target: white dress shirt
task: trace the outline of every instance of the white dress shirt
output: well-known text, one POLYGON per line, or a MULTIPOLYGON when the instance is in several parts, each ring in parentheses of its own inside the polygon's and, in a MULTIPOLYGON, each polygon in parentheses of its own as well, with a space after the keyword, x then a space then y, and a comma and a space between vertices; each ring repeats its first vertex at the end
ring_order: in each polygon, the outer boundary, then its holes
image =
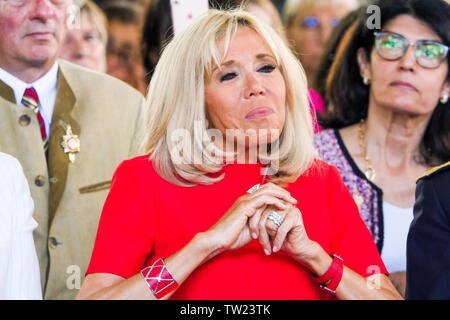
POLYGON ((33 230, 37 227, 37 223, 33 218, 34 204, 30 193, 29 186, 23 172, 23 170, 18 160, 9 155, 0 152, 0 266, 0 299, 42 299, 39 265, 33 238, 33 230))
POLYGON ((41 78, 30 84, 23 81, 17 78, 1 68, 0 69, 0 80, 13 89, 16 101, 16 104, 21 105, 23 96, 26 89, 32 87, 36 90, 39 98, 39 110, 44 121, 47 135, 49 138, 52 117, 57 93, 58 69, 58 63, 56 62, 48 72, 43 76, 41 78))

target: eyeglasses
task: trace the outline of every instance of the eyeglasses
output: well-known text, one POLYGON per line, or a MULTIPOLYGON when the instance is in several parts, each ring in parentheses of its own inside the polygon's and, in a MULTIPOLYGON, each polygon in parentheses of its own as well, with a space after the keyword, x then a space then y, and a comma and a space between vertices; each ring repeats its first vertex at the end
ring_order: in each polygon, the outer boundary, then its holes
POLYGON ((388 60, 397 60, 404 56, 409 46, 412 45, 417 63, 424 68, 433 69, 440 66, 447 56, 449 49, 449 47, 437 41, 431 40, 420 40, 411 45, 402 35, 390 32, 375 32, 375 46, 377 54, 382 58, 388 60))
MULTIPOLYGON (((314 16, 306 16, 301 24, 301 27, 308 29, 321 27, 322 24, 318 17, 314 16)), ((330 23, 330 26, 334 28, 335 27, 339 24, 340 20, 339 18, 333 18, 330 23)))

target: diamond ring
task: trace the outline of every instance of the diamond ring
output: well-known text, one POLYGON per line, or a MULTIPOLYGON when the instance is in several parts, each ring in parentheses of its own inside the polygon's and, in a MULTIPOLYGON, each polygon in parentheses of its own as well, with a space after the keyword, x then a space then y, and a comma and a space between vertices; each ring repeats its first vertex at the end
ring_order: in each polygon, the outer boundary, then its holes
POLYGON ((260 189, 260 184, 256 184, 258 185, 255 185, 248 190, 247 193, 251 194, 255 191, 259 189, 260 189))
POLYGON ((279 228, 283 222, 284 218, 277 213, 276 211, 272 211, 268 216, 267 218, 274 222, 279 228))

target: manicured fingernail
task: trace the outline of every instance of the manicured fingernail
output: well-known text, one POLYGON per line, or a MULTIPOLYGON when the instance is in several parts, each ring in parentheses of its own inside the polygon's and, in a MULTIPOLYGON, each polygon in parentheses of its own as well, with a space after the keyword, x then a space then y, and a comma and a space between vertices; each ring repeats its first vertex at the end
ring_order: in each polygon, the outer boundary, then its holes
POLYGON ((252 235, 251 235, 253 239, 257 239, 257 237, 258 237, 256 233, 252 233, 252 235))
POLYGON ((270 251, 266 249, 264 251, 266 255, 270 255, 270 251))
POLYGON ((273 252, 277 252, 278 251, 278 247, 274 246, 273 248, 273 252))

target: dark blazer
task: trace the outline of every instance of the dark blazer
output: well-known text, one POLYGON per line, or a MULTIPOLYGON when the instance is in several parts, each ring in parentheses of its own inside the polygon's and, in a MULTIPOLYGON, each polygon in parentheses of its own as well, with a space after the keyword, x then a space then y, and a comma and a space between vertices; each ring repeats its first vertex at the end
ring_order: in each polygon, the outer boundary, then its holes
POLYGON ((411 224, 407 241, 407 274, 406 299, 450 299, 450 161, 445 164, 431 170, 425 175, 418 179, 416 187, 416 200, 414 208, 414 219, 411 224))

